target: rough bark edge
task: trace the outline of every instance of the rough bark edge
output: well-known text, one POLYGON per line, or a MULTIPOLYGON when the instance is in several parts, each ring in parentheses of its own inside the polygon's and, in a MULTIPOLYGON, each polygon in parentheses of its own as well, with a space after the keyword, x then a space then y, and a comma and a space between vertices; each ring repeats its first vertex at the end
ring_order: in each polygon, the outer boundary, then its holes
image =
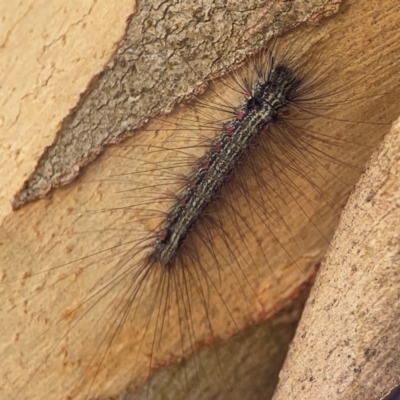
MULTIPOLYGON (((227 72, 242 62, 246 54, 257 52, 272 37, 298 25, 302 22, 316 23, 319 19, 337 12, 340 1, 328 0, 316 0, 312 3, 299 0, 292 2, 279 0, 270 7, 246 4, 237 3, 236 8, 228 12, 239 19, 227 21, 225 8, 199 7, 178 4, 183 10, 193 12, 185 21, 183 11, 175 22, 168 17, 168 12, 174 5, 153 5, 151 1, 139 2, 140 12, 128 18, 126 34, 112 58, 103 71, 92 79, 78 103, 64 120, 53 144, 45 149, 36 166, 35 170, 12 199, 12 206, 14 211, 27 203, 43 197, 53 189, 69 183, 77 177, 82 168, 95 159, 107 145, 118 143, 132 133, 131 131, 144 125, 151 116, 170 111, 175 104, 192 97, 205 89, 206 82, 227 72), (220 10, 218 30, 211 20, 210 11, 220 10), (161 94, 159 88, 172 88, 165 95, 161 94), (143 73, 148 73, 151 83, 143 79, 143 73), (153 58, 163 50, 164 57, 153 58), (181 61, 189 59, 190 67, 181 61), (219 34, 214 37, 212 33, 216 28, 219 34), (155 80, 153 74, 160 78, 155 80), (206 24, 199 28, 201 23, 206 24)), ((218 18, 213 14, 214 21, 218 18)))

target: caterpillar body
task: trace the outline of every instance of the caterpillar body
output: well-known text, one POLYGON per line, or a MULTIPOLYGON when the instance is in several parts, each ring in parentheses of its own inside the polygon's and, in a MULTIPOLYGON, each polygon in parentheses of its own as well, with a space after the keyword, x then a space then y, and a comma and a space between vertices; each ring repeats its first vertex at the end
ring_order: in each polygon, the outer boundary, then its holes
POLYGON ((289 95, 294 96, 294 91, 298 83, 292 71, 284 66, 278 65, 271 68, 269 77, 258 77, 263 79, 262 83, 257 81, 253 89, 249 94, 249 98, 239 109, 235 118, 225 125, 221 134, 213 140, 210 149, 198 162, 198 169, 191 174, 188 179, 189 183, 178 197, 178 201, 168 214, 165 225, 158 235, 151 257, 152 260, 157 261, 163 266, 168 267, 176 255, 179 247, 196 221, 219 192, 227 179, 232 175, 249 151, 260 139, 260 135, 267 134, 268 125, 276 120, 279 112, 283 110, 290 100, 289 95))

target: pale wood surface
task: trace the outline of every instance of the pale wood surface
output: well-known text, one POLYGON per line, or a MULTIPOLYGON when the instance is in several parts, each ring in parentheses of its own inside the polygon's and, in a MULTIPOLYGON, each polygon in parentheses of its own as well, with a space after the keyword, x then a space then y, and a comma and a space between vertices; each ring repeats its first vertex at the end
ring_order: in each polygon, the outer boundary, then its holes
POLYGON ((398 120, 380 148, 373 156, 367 170, 357 185, 343 213, 331 247, 313 288, 280 377, 280 383, 274 400, 285 399, 302 400, 314 398, 364 400, 382 399, 394 387, 399 384, 400 370, 400 274, 400 120, 398 120))
POLYGON ((132 0, 118 1, 118 7, 111 7, 107 0, 93 1, 72 0, 67 2, 59 1, 25 1, 15 2, 3 1, 0 5, 0 80, 1 84, 0 97, 0 135, 1 141, 0 152, 2 176, 0 191, 0 216, 2 220, 11 210, 10 200, 25 180, 32 172, 38 159, 45 147, 52 143, 63 118, 76 103, 93 76, 100 71, 111 56, 124 33, 128 16, 134 12, 135 4, 132 0))
MULTIPOLYGON (((46 274, 0 286, 2 303, 1 350, 2 354, 1 397, 20 399, 45 399, 84 398, 97 370, 99 359, 92 362, 92 355, 104 353, 103 332, 107 328, 101 316, 109 316, 112 309, 103 307, 79 320, 83 313, 75 312, 61 323, 51 326, 80 304, 109 268, 110 253, 105 253, 93 260, 85 260, 46 274), (79 323, 67 336, 63 336, 74 323, 79 323)), ((118 172, 136 169, 134 159, 144 158, 143 146, 112 149, 94 164, 79 181, 47 198, 16 213, 9 213, 9 198, 18 186, 15 176, 26 176, 40 150, 29 134, 33 128, 22 129, 25 125, 15 124, 15 128, 8 126, 7 133, 11 147, 17 145, 28 154, 21 165, 10 162, 2 176, 5 193, 1 204, 3 215, 0 254, 4 282, 52 268, 119 243, 121 236, 112 230, 131 217, 129 213, 80 214, 87 210, 111 208, 125 203, 116 192, 125 186, 110 185, 104 178, 118 172), (120 156, 130 156, 134 160, 122 165, 120 156), (13 128, 23 136, 14 143, 13 139, 13 128)), ((335 107, 335 119, 311 123, 311 129, 341 137, 363 144, 348 154, 339 149, 333 155, 354 165, 363 165, 374 147, 389 129, 387 125, 365 125, 343 121, 393 121, 398 115, 398 92, 400 77, 397 72, 400 49, 398 2, 388 1, 370 2, 347 1, 338 15, 323 23, 314 33, 332 53, 329 65, 336 59, 349 70, 340 75, 341 82, 350 81, 362 73, 368 75, 354 90, 353 97, 366 99, 347 106, 335 107), (371 91, 382 95, 371 98, 371 91)), ((309 185, 298 183, 315 202, 307 211, 315 217, 312 223, 291 198, 280 210, 291 231, 278 224, 272 233, 264 233, 262 246, 269 259, 267 266, 256 242, 252 250, 256 269, 250 264, 246 273, 249 284, 244 302, 236 277, 226 273, 221 291, 226 307, 234 311, 236 327, 218 296, 212 292, 210 312, 213 324, 213 335, 207 330, 201 304, 193 304, 193 323, 196 327, 196 348, 205 347, 273 314, 286 301, 293 299, 314 273, 316 265, 323 255, 339 214, 309 185), (281 247, 274 237, 278 236, 281 247)), ((147 376, 153 336, 150 331, 142 343, 141 335, 147 315, 145 308, 135 316, 135 325, 127 324, 112 347, 91 389, 91 397, 117 394, 129 383, 140 385, 147 376)), ((153 361, 168 366, 193 350, 186 342, 183 350, 178 326, 171 325, 164 332, 162 345, 153 361)), ((334 170, 346 184, 326 173, 324 188, 339 206, 345 203, 352 184, 360 172, 343 166, 334 170)), ((101 61, 84 77, 80 68, 70 73, 83 81, 55 117, 52 111, 46 125, 55 127, 75 101, 91 75, 100 69, 101 61)), ((154 134, 154 130, 165 124, 156 122, 130 141, 128 145, 161 143, 169 137, 170 132, 154 134)), ((132 222, 127 238, 134 240, 148 227, 132 222)), ((168 121, 187 115, 188 110, 182 107, 168 121)), ((292 36, 310 35, 306 29, 299 29, 292 36)), ((35 120, 21 115, 18 120, 28 124, 35 120)), ((46 126, 45 113, 34 114, 46 126)), ((43 104, 53 95, 43 94, 43 104)), ((38 141, 50 140, 37 133, 38 141)), ((255 226, 255 230, 263 233, 263 226, 255 226)), ((126 14, 132 12, 128 5, 126 14)), ((112 43, 106 52, 112 51, 112 43)))

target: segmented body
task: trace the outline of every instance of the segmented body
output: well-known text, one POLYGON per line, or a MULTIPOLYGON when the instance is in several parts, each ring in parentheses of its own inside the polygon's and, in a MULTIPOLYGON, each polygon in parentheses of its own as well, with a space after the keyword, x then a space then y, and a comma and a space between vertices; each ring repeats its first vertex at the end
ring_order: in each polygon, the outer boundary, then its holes
POLYGON ((190 176, 177 201, 168 213, 164 227, 158 232, 151 256, 164 266, 169 266, 176 256, 178 250, 194 223, 199 219, 206 208, 213 202, 223 186, 250 150, 263 134, 268 134, 267 128, 287 106, 293 92, 298 87, 299 82, 294 73, 290 68, 283 66, 277 66, 270 70, 268 77, 262 83, 256 82, 248 96, 243 102, 234 118, 224 125, 222 132, 214 139, 209 150, 199 161, 198 167, 190 176))

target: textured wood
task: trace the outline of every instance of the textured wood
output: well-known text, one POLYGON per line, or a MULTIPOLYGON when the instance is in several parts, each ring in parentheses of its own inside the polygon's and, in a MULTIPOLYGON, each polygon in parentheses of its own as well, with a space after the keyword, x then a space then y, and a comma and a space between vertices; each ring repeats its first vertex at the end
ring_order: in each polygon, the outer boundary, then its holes
POLYGON ((109 7, 107 0, 91 1, 72 0, 67 2, 54 1, 50 4, 44 1, 0 2, 0 80, 1 84, 0 97, 1 108, 0 115, 0 157, 2 161, 2 178, 0 190, 0 212, 1 220, 11 210, 10 200, 32 172, 45 147, 52 143, 63 119, 74 106, 94 75, 100 72, 111 56, 124 33, 127 17, 134 12, 134 2, 130 0, 119 1, 118 7, 109 7))
POLYGON ((364 175, 356 187, 343 213, 334 239, 311 294, 284 367, 280 375, 280 383, 274 400, 289 399, 298 400, 316 398, 328 398, 334 400, 374 400, 383 398, 399 383, 400 369, 400 271, 400 120, 398 120, 380 148, 373 156, 364 175))
MULTIPOLYGON (((131 216, 128 210, 121 214, 109 212, 94 214, 84 212, 95 209, 108 209, 125 203, 119 191, 125 186, 111 183, 106 178, 117 172, 136 170, 135 159, 143 157, 145 146, 157 144, 169 136, 159 128, 187 115, 189 108, 181 107, 163 122, 155 121, 120 148, 109 149, 76 183, 56 192, 50 197, 28 206, 19 212, 7 214, 9 207, 8 199, 15 190, 18 177, 26 176, 40 152, 24 127, 32 119, 20 116, 13 130, 7 124, 10 134, 21 132, 16 141, 28 156, 29 163, 20 168, 10 164, 2 175, 2 187, 6 194, 1 205, 3 212, 0 253, 2 276, 1 295, 1 345, 2 371, 0 389, 1 397, 19 399, 76 399, 85 398, 90 386, 90 398, 116 396, 128 386, 142 385, 149 373, 149 355, 152 349, 152 331, 141 341, 143 326, 148 315, 145 308, 134 317, 135 324, 127 323, 110 350, 94 383, 93 379, 107 343, 101 341, 107 329, 106 318, 112 316, 113 306, 90 310, 88 305, 81 310, 68 314, 82 303, 90 292, 109 271, 112 252, 100 254, 96 257, 55 269, 51 273, 29 276, 105 249, 124 240, 137 240, 147 227, 133 222, 128 226, 131 216), (127 228, 122 234, 114 229, 127 228)), ((338 218, 338 212, 317 192, 306 185, 307 195, 316 202, 308 210, 313 220, 303 213, 294 199, 289 198, 280 211, 291 232, 278 223, 273 227, 281 245, 271 233, 261 226, 253 228, 263 237, 262 247, 269 261, 267 266, 256 242, 251 250, 256 260, 244 270, 252 289, 246 288, 246 300, 235 276, 226 272, 220 291, 227 307, 234 312, 235 324, 216 294, 210 293, 210 312, 213 324, 213 335, 205 323, 202 304, 193 304, 193 322, 196 328, 196 341, 192 349, 187 340, 183 349, 178 325, 170 325, 164 330, 162 342, 153 360, 161 367, 176 363, 193 352, 226 340, 239 331, 274 314, 286 302, 294 299, 315 273, 315 268, 324 253, 338 218)), ((370 2, 347 1, 337 16, 325 21, 312 33, 303 27, 287 35, 288 42, 305 38, 305 48, 315 38, 330 52, 328 64, 332 66, 332 58, 347 69, 329 88, 364 76, 361 84, 356 85, 350 96, 364 99, 349 106, 340 105, 334 109, 334 120, 308 122, 311 129, 338 137, 350 140, 345 153, 342 147, 331 155, 354 165, 364 165, 373 147, 388 130, 388 125, 364 125, 345 121, 392 121, 398 114, 398 57, 399 51, 398 2, 388 1, 370 2), (350 146, 351 141, 365 145, 350 146)), ((325 182, 324 190, 332 196, 339 207, 345 203, 352 184, 357 178, 359 171, 339 165, 333 170, 347 185, 328 174, 319 183, 325 182)), ((42 112, 38 117, 44 125, 55 127, 75 102, 95 71, 91 70, 72 96, 72 100, 53 119, 47 120, 42 112)), ((43 143, 43 135, 38 133, 36 141, 43 143)), ((232 356, 232 366, 241 361, 232 356)), ((81 78, 81 71, 75 71, 72 75, 81 78)), ((213 92, 209 91, 204 98, 212 98, 213 92)), ((218 273, 213 271, 214 280, 218 282, 218 273)), ((171 309, 171 321, 176 316, 171 309)), ((12 160, 12 154, 4 153, 12 160)), ((182 382, 182 394, 186 393, 182 382)))
POLYGON ((310 2, 299 0, 288 2, 279 0, 249 1, 244 4, 237 2, 230 2, 223 5, 213 1, 166 1, 142 0, 137 14, 129 18, 125 34, 112 58, 99 75, 93 78, 89 87, 82 95, 79 103, 64 120, 53 144, 44 151, 34 172, 13 199, 14 209, 27 202, 43 196, 51 189, 68 183, 77 176, 81 168, 97 156, 107 144, 119 142, 134 129, 141 126, 149 117, 162 111, 169 110, 174 103, 204 88, 204 82, 219 75, 233 64, 242 61, 245 53, 261 49, 270 37, 306 20, 317 20, 323 15, 329 15, 337 10, 337 0, 314 0, 310 2))

